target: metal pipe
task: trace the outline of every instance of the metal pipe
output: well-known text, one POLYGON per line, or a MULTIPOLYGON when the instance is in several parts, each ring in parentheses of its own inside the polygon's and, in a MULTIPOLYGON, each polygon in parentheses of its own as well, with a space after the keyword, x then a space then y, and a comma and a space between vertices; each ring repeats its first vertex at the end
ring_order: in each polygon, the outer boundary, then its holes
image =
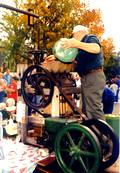
POLYGON ((32 16, 32 17, 39 18, 39 16, 35 14, 22 10, 16 8, 8 5, 2 4, 0 4, 0 7, 12 10, 13 11, 14 11, 25 14, 25 15, 32 16))

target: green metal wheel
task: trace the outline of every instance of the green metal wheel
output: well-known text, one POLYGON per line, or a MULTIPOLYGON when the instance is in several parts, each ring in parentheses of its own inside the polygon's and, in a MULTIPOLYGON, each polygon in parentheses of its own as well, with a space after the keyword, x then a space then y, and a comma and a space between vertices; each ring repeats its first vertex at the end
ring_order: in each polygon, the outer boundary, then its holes
POLYGON ((72 124, 66 125, 57 135, 55 139, 55 152, 57 161, 62 170, 66 173, 96 173, 100 165, 101 155, 100 145, 98 140, 94 133, 88 128, 84 126, 79 124, 74 123, 72 124))

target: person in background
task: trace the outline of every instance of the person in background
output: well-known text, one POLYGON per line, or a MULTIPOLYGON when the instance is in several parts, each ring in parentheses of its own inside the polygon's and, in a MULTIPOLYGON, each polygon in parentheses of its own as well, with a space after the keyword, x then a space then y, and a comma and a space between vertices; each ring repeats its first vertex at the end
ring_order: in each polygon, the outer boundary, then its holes
POLYGON ((104 114, 112 114, 114 107, 115 95, 113 91, 111 90, 109 82, 106 82, 106 85, 104 89, 102 97, 103 109, 104 114))
POLYGON ((118 92, 117 94, 118 90, 118 85, 117 85, 115 80, 112 80, 111 83, 110 88, 114 93, 115 97, 114 101, 117 102, 117 99, 118 95, 117 97, 118 92))
POLYGON ((2 71, 4 74, 7 68, 7 64, 3 62, 2 67, 2 71))
POLYGON ((4 74, 3 78, 6 80, 8 86, 11 82, 11 78, 12 78, 10 74, 10 70, 7 68, 4 74))
POLYGON ((0 67, 0 73, 2 73, 2 67, 0 67))
POLYGON ((0 103, 4 103, 6 100, 7 94, 5 90, 6 86, 6 82, 3 78, 3 73, 0 72, 0 103))
POLYGON ((17 80, 19 80, 15 77, 12 77, 11 80, 11 84, 10 84, 6 87, 7 95, 8 98, 12 98, 16 101, 14 102, 17 103, 17 80))
POLYGON ((102 109, 102 102, 101 104, 103 91, 106 83, 106 79, 103 70, 103 55, 101 46, 100 42, 96 36, 89 33, 89 29, 87 27, 80 25, 78 25, 74 27, 73 32, 73 38, 67 39, 63 39, 63 41, 62 45, 64 49, 71 48, 76 48, 78 49, 78 53, 75 60, 76 60, 76 70, 80 76, 81 78, 81 84, 82 104, 82 110, 85 115, 90 119, 90 118, 105 119, 104 113, 102 109))
POLYGON ((116 75, 116 83, 120 89, 120 75, 116 75))
POLYGON ((0 88, 1 90, 1 88, 4 89, 5 89, 6 85, 7 87, 7 82, 6 81, 3 77, 3 74, 4 73, 0 72, 0 81, 2 85, 0 88))
POLYGON ((116 75, 116 76, 115 80, 118 87, 117 94, 115 98, 115 102, 118 102, 119 98, 120 86, 120 75, 116 75))
MULTIPOLYGON (((0 103, 4 103, 6 100, 7 94, 5 90, 3 89, 1 90, 0 88, 0 103)), ((1 85, 2 85, 0 81, 0 87, 1 89, 1 85)))
POLYGON ((118 87, 117 92, 115 98, 115 102, 118 102, 119 98, 120 90, 120 75, 116 75, 114 79, 113 77, 112 81, 115 81, 115 84, 118 86, 117 89, 118 87))
POLYGON ((3 116, 3 120, 8 119, 9 119, 9 114, 6 110, 6 103, 2 102, 1 104, 0 102, 0 112, 1 112, 3 116))

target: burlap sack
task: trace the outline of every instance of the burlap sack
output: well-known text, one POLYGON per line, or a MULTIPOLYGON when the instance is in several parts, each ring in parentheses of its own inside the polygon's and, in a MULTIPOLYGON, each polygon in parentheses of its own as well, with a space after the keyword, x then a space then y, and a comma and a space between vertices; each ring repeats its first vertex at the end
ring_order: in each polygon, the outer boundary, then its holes
POLYGON ((42 66, 48 70, 49 72, 56 73, 71 72, 73 72, 75 68, 75 63, 74 62, 70 63, 69 64, 58 61, 50 61, 46 62, 43 62, 42 66))

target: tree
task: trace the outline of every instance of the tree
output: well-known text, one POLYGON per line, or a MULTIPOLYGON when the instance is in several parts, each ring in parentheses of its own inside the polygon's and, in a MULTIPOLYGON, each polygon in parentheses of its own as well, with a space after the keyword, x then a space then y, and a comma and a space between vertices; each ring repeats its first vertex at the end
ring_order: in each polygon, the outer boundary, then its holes
POLYGON ((62 37, 70 37, 72 30, 73 26, 77 24, 83 24, 86 26, 90 27, 91 31, 96 34, 100 37, 101 37, 104 31, 104 27, 101 18, 101 14, 100 10, 90 10, 87 5, 86 5, 78 0, 74 1, 75 0, 56 0, 52 1, 48 0, 44 1, 45 0, 33 0, 31 4, 31 2, 32 1, 28 0, 26 4, 22 4, 22 8, 27 10, 28 9, 33 9, 35 13, 39 15, 40 17, 36 22, 34 26, 34 39, 38 47, 48 49, 46 50, 51 51, 51 47, 52 48, 54 43, 62 37))
MULTIPOLYGON (((101 17, 101 13, 99 9, 95 9, 91 10, 88 5, 82 3, 78 0, 31 0, 27 0, 27 2, 18 4, 18 0, 15 0, 16 6, 18 8, 20 8, 27 11, 32 9, 34 13, 39 15, 40 17, 36 20, 34 17, 34 27, 28 27, 27 23, 27 19, 25 15, 17 14, 19 13, 12 12, 9 15, 8 13, 3 16, 3 20, 2 25, 5 27, 1 28, 8 34, 6 43, 8 54, 7 55, 7 62, 8 60, 11 65, 13 62, 18 63, 19 61, 23 61, 23 57, 27 59, 27 54, 24 53, 28 51, 28 49, 45 49, 50 53, 52 53, 52 48, 55 42, 61 38, 62 37, 68 37, 68 39, 71 35, 73 26, 77 24, 82 24, 90 28, 91 32, 96 35, 101 39, 104 32, 104 26, 101 17)), ((105 42, 105 44, 109 44, 109 42, 105 42)), ((110 53, 105 56, 107 56, 112 53, 110 51, 110 53)), ((111 50, 110 48, 109 51, 111 50)))
MULTIPOLYGON (((1 27, 2 32, 6 33, 6 37, 1 41, 4 48, 2 51, 4 55, 5 63, 6 61, 10 69, 14 71, 16 67, 16 65, 22 61, 23 62, 24 62, 28 55, 26 53, 28 46, 26 45, 26 41, 29 37, 30 29, 29 27, 26 31, 25 28, 24 20, 22 26, 20 22, 20 17, 19 13, 11 11, 12 12, 5 11, 3 16, 2 17, 0 24, 0 29, 1 27)), ((18 5, 17 0, 15 0, 16 4, 16 7, 18 7, 18 5)))
POLYGON ((120 77, 120 56, 118 56, 114 55, 110 57, 107 64, 105 64, 104 69, 107 79, 109 79, 116 76, 117 75, 119 75, 120 77))
POLYGON ((109 61, 109 60, 112 56, 113 52, 115 48, 113 44, 113 39, 111 38, 107 38, 109 39, 103 39, 101 42, 104 54, 105 66, 109 61))

